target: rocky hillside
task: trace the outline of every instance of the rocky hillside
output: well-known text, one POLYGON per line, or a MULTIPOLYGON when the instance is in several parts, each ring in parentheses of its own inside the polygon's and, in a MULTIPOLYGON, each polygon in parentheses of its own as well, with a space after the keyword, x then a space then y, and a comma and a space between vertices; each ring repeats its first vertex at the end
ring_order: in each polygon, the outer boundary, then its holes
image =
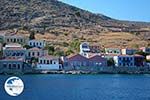
POLYGON ((122 21, 111 18, 101 14, 95 14, 72 6, 61 2, 57 0, 0 0, 0 30, 4 30, 17 28, 18 29, 27 33, 32 30, 33 30, 37 33, 39 33, 36 38, 42 38, 46 39, 51 43, 58 45, 58 46, 66 44, 69 45, 74 39, 78 39, 81 41, 87 41, 103 45, 107 47, 114 45, 118 47, 122 46, 131 47, 137 43, 136 46, 149 46, 150 44, 149 42, 150 38, 150 23, 142 22, 138 22, 122 21), (119 33, 114 33, 114 32, 118 32, 119 33), (109 41, 105 40, 109 39, 109 41))
POLYGON ((56 0, 0 0, 0 29, 8 29, 21 27, 24 28, 33 28, 39 30, 48 30, 54 27, 69 27, 82 28, 86 28, 90 26, 95 26, 99 25, 105 29, 114 28, 121 28, 123 32, 124 31, 129 31, 128 28, 130 28, 149 27, 150 25, 150 23, 131 22, 115 20, 109 17, 105 16, 101 14, 94 14, 90 12, 74 7, 56 0))

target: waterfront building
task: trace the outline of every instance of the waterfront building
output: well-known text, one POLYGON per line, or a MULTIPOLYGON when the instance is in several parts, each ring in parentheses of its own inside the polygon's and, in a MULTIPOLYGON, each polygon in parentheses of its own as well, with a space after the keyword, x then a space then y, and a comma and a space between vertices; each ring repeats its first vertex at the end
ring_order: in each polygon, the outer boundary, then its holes
POLYGON ((42 56, 48 55, 48 51, 46 50, 45 50, 35 47, 28 49, 26 55, 27 58, 29 59, 34 58, 38 58, 42 56))
POLYGON ((139 67, 144 66, 144 57, 140 55, 121 55, 117 56, 114 56, 113 60, 114 59, 115 66, 120 67, 139 67))
POLYGON ((46 41, 44 40, 29 40, 28 43, 29 46, 31 47, 44 48, 46 45, 46 41))
POLYGON ((4 43, 8 44, 9 43, 13 43, 26 44, 28 40, 29 39, 21 35, 11 34, 8 35, 5 35, 4 39, 4 43))
POLYGON ((11 72, 22 71, 24 66, 24 59, 22 58, 11 57, 7 57, 5 58, 0 60, 0 71, 7 72, 11 72))
POLYGON ((21 46, 20 44, 15 43, 11 43, 9 44, 4 47, 3 48, 3 57, 21 57, 25 58, 26 53, 26 49, 21 46))
POLYGON ((124 49, 122 49, 122 54, 125 55, 133 55, 138 51, 136 49, 126 48, 124 49))
POLYGON ((59 63, 59 58, 48 55, 40 57, 39 56, 37 67, 36 69, 41 70, 59 70, 61 66, 59 63))
POLYGON ((89 66, 94 67, 106 67, 107 65, 107 59, 106 59, 99 55, 94 55, 96 56, 91 57, 87 60, 89 60, 89 66))
POLYGON ((134 55, 134 65, 138 67, 139 65, 140 67, 144 66, 144 63, 145 57, 141 55, 134 55))
POLYGON ((108 54, 120 55, 121 54, 121 50, 117 48, 105 48, 105 53, 108 54))
POLYGON ((141 47, 140 50, 146 53, 150 54, 150 48, 146 47, 141 47))
POLYGON ((66 58, 69 58, 67 59, 68 65, 71 69, 76 69, 80 67, 87 66, 88 66, 88 58, 85 57, 79 54, 74 54, 76 55, 72 55, 66 58))
POLYGON ((64 66, 66 70, 67 69, 71 69, 82 70, 83 69, 90 70, 95 68, 96 71, 96 68, 105 67, 107 66, 107 60, 99 55, 96 55, 89 58, 83 56, 79 54, 75 54, 75 55, 68 56, 66 60, 67 60, 67 61, 65 61, 65 65, 66 65, 68 66, 64 66), (69 63, 67 65, 66 62, 69 63))

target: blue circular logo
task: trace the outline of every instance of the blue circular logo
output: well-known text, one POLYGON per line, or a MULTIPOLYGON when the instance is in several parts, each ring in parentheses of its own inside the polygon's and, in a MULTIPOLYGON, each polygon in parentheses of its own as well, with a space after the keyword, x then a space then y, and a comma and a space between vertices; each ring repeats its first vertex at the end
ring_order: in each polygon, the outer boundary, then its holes
POLYGON ((24 88, 24 84, 22 80, 18 77, 11 77, 7 79, 4 85, 5 91, 11 96, 18 96, 23 92, 24 88))

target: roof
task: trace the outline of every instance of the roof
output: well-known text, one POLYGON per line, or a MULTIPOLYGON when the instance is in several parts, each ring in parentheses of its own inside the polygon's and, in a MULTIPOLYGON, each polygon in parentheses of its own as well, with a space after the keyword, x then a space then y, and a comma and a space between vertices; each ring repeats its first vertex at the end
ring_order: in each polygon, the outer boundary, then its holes
POLYGON ((136 54, 134 55, 127 55, 123 54, 125 55, 119 55, 117 56, 124 57, 144 57, 144 56, 136 54))
POLYGON ((36 47, 34 47, 27 50, 34 51, 38 51, 42 50, 36 47))
POLYGON ((12 57, 7 57, 5 58, 0 60, 1 61, 19 61, 23 62, 24 60, 24 58, 20 58, 12 57))
POLYGON ((90 61, 98 61, 96 62, 101 61, 105 61, 107 60, 99 55, 95 55, 95 56, 89 58, 90 61))
POLYGON ((122 50, 135 50, 137 49, 131 48, 122 48, 122 50))
POLYGON ((10 43, 5 46, 6 47, 22 47, 21 44, 15 43, 10 43))
POLYGON ((85 61, 89 60, 85 57, 79 54, 74 54, 76 55, 72 55, 67 57, 69 59, 67 60, 76 61, 85 61))
POLYGON ((56 57, 49 55, 45 55, 47 56, 42 56, 39 58, 44 59, 58 59, 58 57, 56 57))
POLYGON ((19 47, 8 47, 4 50, 27 50, 25 48, 19 47))
POLYGON ((46 40, 42 40, 32 39, 34 40, 29 40, 29 42, 34 42, 32 41, 39 42, 44 42, 46 40))

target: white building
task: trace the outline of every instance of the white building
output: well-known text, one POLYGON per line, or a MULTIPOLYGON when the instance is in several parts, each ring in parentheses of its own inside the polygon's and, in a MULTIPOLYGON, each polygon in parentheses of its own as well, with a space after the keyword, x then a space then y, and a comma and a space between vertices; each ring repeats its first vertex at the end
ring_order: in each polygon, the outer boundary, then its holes
POLYGON ((121 54, 121 50, 117 48, 105 48, 105 53, 107 54, 111 54, 120 55, 121 54))
POLYGON ((125 48, 127 49, 122 49, 122 54, 125 55, 133 55, 138 51, 134 49, 125 48))
POLYGON ((134 56, 128 55, 121 55, 117 56, 114 56, 113 60, 114 59, 115 66, 120 67, 129 67, 134 66, 134 56))
POLYGON ((28 45, 32 47, 43 48, 46 46, 46 41, 44 40, 29 40, 28 43, 28 45))
POLYGON ((15 43, 10 43, 12 44, 9 44, 4 47, 3 48, 3 57, 21 57, 25 58, 26 54, 26 49, 24 48, 19 44, 15 43))
POLYGON ((13 43, 26 44, 28 40, 29 39, 21 35, 11 34, 10 35, 6 35, 4 38, 4 43, 13 43))
POLYGON ((85 42, 84 42, 80 44, 80 53, 83 57, 84 56, 88 58, 89 55, 87 54, 90 52, 90 48, 89 43, 85 42))
POLYGON ((47 56, 40 57, 38 60, 37 69, 40 70, 59 70, 61 66, 60 66, 59 62, 59 58, 58 58, 51 56, 47 55, 47 56))
POLYGON ((117 55, 119 56, 114 56, 113 60, 114 59, 115 66, 120 67, 143 67, 144 65, 144 56, 138 55, 117 55))
POLYGON ((26 53, 26 55, 28 59, 33 58, 40 58, 38 57, 44 56, 48 54, 48 51, 46 50, 40 49, 36 47, 35 47, 28 49, 26 53))

